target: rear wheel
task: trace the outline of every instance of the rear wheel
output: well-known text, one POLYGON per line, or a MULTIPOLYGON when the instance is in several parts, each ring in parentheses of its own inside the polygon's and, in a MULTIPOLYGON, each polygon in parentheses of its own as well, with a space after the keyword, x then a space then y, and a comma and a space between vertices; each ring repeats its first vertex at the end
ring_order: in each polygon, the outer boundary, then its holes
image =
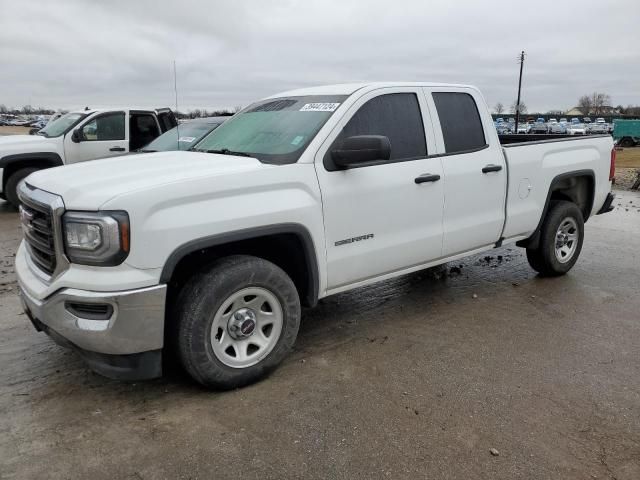
POLYGON ((621 147, 625 148, 629 148, 634 146, 635 144, 634 140, 632 138, 628 137, 623 137, 620 141, 619 143, 621 147))
POLYGON ((554 201, 551 205, 541 229, 539 247, 535 249, 527 248, 527 258, 530 266, 544 276, 558 276, 567 273, 575 264, 581 251, 584 237, 584 224, 581 211, 574 203, 566 201, 554 201))
POLYGON ((295 342, 300 322, 300 304, 296 287, 287 274, 275 264, 256 257, 236 255, 219 260, 208 269, 191 279, 183 289, 177 300, 177 316, 178 354, 184 367, 193 378, 205 386, 224 389, 240 387, 256 381, 275 369, 288 353, 295 342))
POLYGON ((8 179, 5 186, 5 190, 6 200, 11 203, 16 209, 20 203, 17 192, 19 183, 32 173, 40 169, 32 167, 30 168, 25 168, 17 171, 12 174, 8 179))

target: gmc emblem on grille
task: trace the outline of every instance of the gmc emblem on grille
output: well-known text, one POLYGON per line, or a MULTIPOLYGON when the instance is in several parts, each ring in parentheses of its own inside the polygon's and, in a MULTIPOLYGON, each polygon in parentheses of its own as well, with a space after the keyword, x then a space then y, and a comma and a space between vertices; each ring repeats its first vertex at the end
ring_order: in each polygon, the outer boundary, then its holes
POLYGON ((34 217, 34 215, 30 212, 26 211, 21 205, 19 208, 19 213, 21 222, 23 229, 31 230, 33 228, 31 224, 34 217))

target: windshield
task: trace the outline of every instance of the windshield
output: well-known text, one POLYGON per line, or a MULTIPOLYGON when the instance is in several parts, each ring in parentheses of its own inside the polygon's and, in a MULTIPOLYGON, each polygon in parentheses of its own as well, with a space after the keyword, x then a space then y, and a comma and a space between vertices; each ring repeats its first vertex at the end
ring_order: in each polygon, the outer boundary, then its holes
POLYGON ((37 133, 49 138, 59 136, 67 132, 87 115, 80 113, 69 113, 48 124, 37 133))
POLYGON ((193 150, 197 151, 252 156, 265 163, 282 164, 295 163, 309 143, 337 108, 348 97, 345 95, 311 95, 313 96, 286 97, 264 100, 253 104, 234 116, 203 139, 193 150))
POLYGON ((155 139, 139 151, 146 152, 186 150, 193 147, 201 139, 207 134, 219 126, 223 121, 211 123, 198 121, 183 123, 169 130, 155 139))

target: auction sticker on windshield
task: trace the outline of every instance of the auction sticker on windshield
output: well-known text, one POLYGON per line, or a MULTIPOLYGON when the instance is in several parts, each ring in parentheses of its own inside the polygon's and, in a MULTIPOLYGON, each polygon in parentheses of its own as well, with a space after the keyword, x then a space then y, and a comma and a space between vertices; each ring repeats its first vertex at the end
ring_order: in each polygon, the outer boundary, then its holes
POLYGON ((303 106, 299 111, 312 111, 331 112, 335 111, 341 103, 308 103, 303 106))
POLYGON ((180 142, 190 143, 194 141, 195 139, 195 137, 181 137, 177 140, 180 142))

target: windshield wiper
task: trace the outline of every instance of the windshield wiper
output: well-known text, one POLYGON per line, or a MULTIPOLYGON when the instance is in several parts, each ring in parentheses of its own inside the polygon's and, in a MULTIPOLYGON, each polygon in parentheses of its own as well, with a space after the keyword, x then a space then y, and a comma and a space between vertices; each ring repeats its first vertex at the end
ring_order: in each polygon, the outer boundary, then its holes
POLYGON ((252 155, 245 152, 233 151, 226 148, 221 149, 201 150, 197 150, 199 151, 203 151, 207 153, 213 153, 227 155, 237 156, 248 157, 252 157, 252 155))

